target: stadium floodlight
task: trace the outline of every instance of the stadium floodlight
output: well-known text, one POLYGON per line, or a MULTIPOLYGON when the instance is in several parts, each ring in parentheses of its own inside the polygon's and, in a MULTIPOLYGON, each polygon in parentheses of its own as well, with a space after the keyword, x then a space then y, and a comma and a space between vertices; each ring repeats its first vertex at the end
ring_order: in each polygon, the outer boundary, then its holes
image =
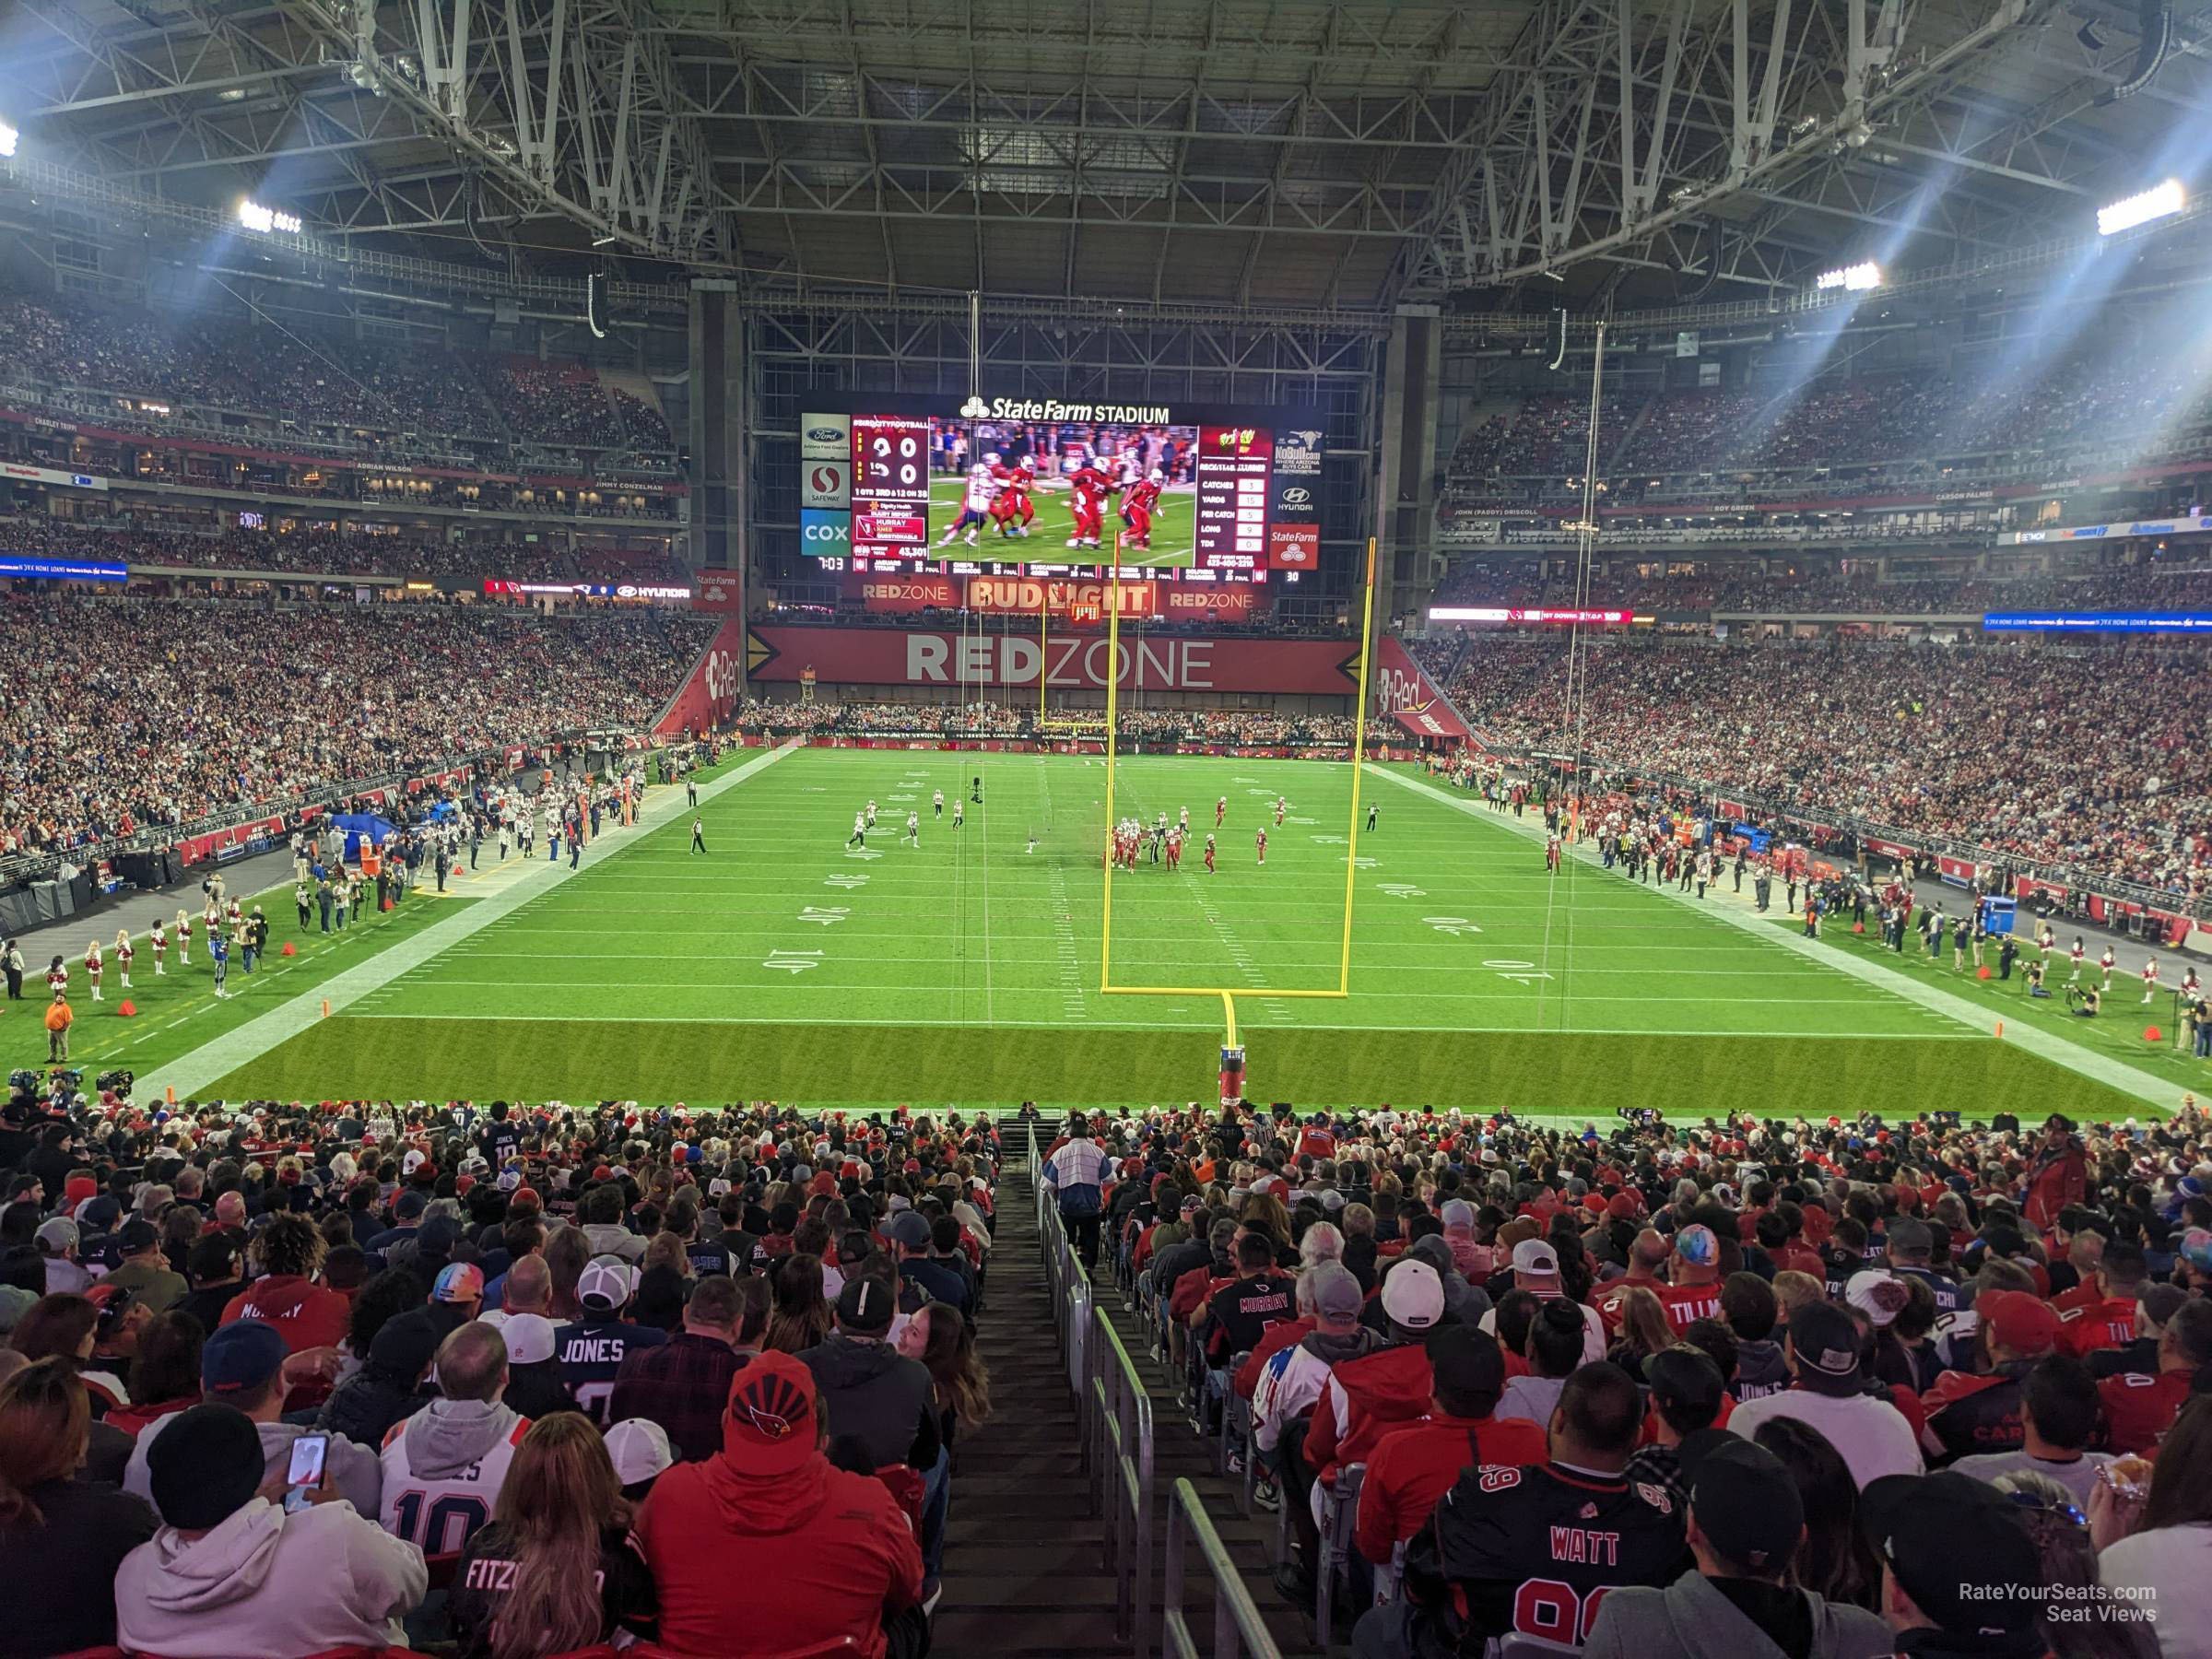
POLYGON ((238 209, 239 221, 247 229, 264 234, 278 231, 298 235, 302 226, 297 216, 276 210, 250 199, 241 199, 238 209))
POLYGON ((19 139, 18 129, 4 122, 0 122, 0 158, 12 158, 16 153, 19 139))
POLYGON ((1815 284, 1818 291, 1825 291, 1840 288, 1853 292, 1866 291, 1879 287, 1882 281, 1882 274, 1878 265, 1869 261, 1819 274, 1815 284))
POLYGON ((2186 204, 2186 191, 2178 180, 2169 179, 2153 188, 2111 204, 2098 210, 2098 226, 2100 235, 2110 236, 2180 212, 2186 204))

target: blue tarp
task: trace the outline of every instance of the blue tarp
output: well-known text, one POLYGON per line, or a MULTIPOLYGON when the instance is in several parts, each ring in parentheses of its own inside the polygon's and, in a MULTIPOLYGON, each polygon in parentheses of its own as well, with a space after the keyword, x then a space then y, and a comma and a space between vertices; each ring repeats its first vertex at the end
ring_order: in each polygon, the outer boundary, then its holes
POLYGON ((397 833, 394 825, 381 816, 366 814, 335 814, 327 821, 346 834, 344 857, 347 864, 358 864, 363 839, 372 845, 381 846, 397 833))

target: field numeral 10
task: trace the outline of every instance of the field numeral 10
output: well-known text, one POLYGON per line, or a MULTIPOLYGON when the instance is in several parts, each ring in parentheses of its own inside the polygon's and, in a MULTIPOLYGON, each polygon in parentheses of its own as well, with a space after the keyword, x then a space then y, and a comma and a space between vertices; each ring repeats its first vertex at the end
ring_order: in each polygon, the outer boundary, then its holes
POLYGON ((1501 976, 1525 984, 1539 980, 1549 980, 1555 977, 1547 971, 1537 971, 1534 962, 1512 959, 1487 959, 1482 965, 1500 971, 1501 976))
POLYGON ((1424 923, 1441 933, 1454 936, 1481 934, 1484 929, 1466 918, 1454 916, 1429 916, 1422 918, 1424 923))

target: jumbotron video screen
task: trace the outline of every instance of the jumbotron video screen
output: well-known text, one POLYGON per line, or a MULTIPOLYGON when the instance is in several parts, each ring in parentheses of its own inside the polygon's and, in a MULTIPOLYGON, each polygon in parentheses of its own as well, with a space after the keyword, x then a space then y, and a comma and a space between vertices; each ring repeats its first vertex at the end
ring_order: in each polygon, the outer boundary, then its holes
POLYGON ((1324 431, 1312 411, 1212 406, 1138 406, 1002 397, 953 406, 939 401, 875 397, 806 412, 801 417, 801 546, 811 556, 850 557, 858 571, 910 568, 913 562, 991 563, 1044 570, 1098 568, 1119 559, 1124 567, 1214 573, 1218 580, 1318 568, 1324 431))

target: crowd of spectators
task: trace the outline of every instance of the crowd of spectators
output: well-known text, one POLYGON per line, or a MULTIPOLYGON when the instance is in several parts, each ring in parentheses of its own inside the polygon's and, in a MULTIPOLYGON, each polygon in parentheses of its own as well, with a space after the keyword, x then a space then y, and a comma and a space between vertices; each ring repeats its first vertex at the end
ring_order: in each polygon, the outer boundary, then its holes
MULTIPOLYGON (((866 703, 821 700, 809 703, 748 698, 732 712, 736 728, 782 735, 929 735, 944 737, 1060 740, 1075 735, 1103 735, 1103 712, 1052 709, 1041 724, 1035 707, 982 700, 965 702, 866 703)), ((1201 746, 1349 745, 1356 724, 1350 716, 1254 710, 1124 708, 1116 712, 1120 740, 1178 741, 1201 746)))
POLYGON ((621 412, 594 372, 583 365, 505 357, 492 363, 492 383, 510 429, 520 438, 544 442, 599 448, 617 447, 629 441, 621 412))
POLYGON ((605 386, 590 365, 357 339, 301 324, 162 314, 44 298, 0 294, 0 386, 32 392, 41 386, 197 409, 268 416, 303 426, 465 438, 505 438, 586 449, 667 448, 672 441, 664 417, 642 398, 605 386))
POLYGON ((714 618, 645 608, 551 619, 500 608, 375 605, 276 609, 257 605, 18 596, 0 603, 0 653, 22 666, 0 723, 0 853, 68 852, 220 813, 281 809, 359 780, 426 770, 487 750, 588 730, 641 730, 651 724, 713 633, 714 618))
POLYGON ((1594 572, 1584 583, 1569 577, 1527 582, 1464 568, 1440 584, 1433 602, 1440 605, 1618 608, 1673 612, 1858 613, 1862 614, 1979 616, 1994 610, 2055 610, 2201 608, 2212 596, 2212 561, 2169 559, 2043 577, 2004 578, 1988 576, 1880 579, 1868 560, 1855 571, 1826 570, 1765 574, 1725 568, 1654 576, 1594 572))
MULTIPOLYGON (((2039 465, 2088 463, 2100 456, 2132 465, 2176 452, 2212 427, 2212 397, 2189 353, 2158 332, 2118 346, 2101 333, 2065 350, 1962 360, 1953 372, 1894 371, 1788 386, 1610 393, 1604 399, 1598 470, 1616 500, 1631 497, 1654 481, 1725 472, 1735 490, 1756 486, 1761 474, 1968 462, 1993 476, 2039 465)), ((1588 398, 1544 393, 1479 422, 1463 433, 1446 466, 1447 498, 1467 504, 1553 497, 1585 470, 1588 398)))
POLYGON ((1752 1114, 1559 1128, 1511 1115, 1412 1110, 1190 1109, 1098 1114, 1055 1142, 1046 1169, 1078 1250, 1099 1234, 1114 1273, 1138 1301, 1201 1432, 1235 1401, 1231 1439, 1265 1471, 1260 1499, 1283 1510, 1294 1544, 1276 1570, 1280 1590, 1312 1607, 1321 1571, 1349 1578, 1334 1605, 1357 1610, 1357 1659, 1472 1653, 1510 1635, 1619 1656, 1980 1654, 1997 1659, 2182 1659, 2212 1647, 2212 1173, 2206 1116, 2188 1097, 2177 1116, 2081 1127, 2063 1116, 1963 1126, 1923 1116, 1784 1121, 1752 1114), (1324 1559, 1327 1536, 1349 1537, 1349 1563, 1324 1559))
POLYGON ((1583 751, 1596 766, 1619 774, 1683 778, 1812 813, 1888 826, 1907 840, 1947 839, 1971 844, 2017 867, 2061 865, 2194 898, 2212 877, 2212 756, 2200 738, 2206 716, 2201 653, 2183 644, 2132 643, 2083 651, 1824 641, 1722 649, 1706 642, 1599 638, 1580 653, 1577 698, 1569 705, 1567 641, 1476 640, 1448 690, 1464 717, 1494 746, 1512 753, 1583 751))
POLYGON ((848 1653, 868 1659, 920 1659, 943 1573, 956 1441, 990 1416, 989 1381, 974 1347, 994 1222, 999 1135, 988 1121, 731 1106, 718 1112, 394 1102, 144 1108, 56 1079, 13 1088, 0 1124, 0 1550, 37 1592, 0 1638, 6 1653, 41 1659, 109 1644, 169 1659, 288 1659, 413 1641, 471 1659, 528 1659, 640 1643, 665 1656, 848 1653))
POLYGON ((281 533, 236 527, 203 530, 88 524, 36 515, 0 519, 0 555, 70 559, 147 567, 167 566, 213 571, 270 571, 297 575, 378 575, 467 582, 484 577, 532 582, 640 582, 689 585, 690 572, 678 558, 659 548, 563 547, 546 543, 441 540, 397 534, 339 533, 305 530, 281 533))

